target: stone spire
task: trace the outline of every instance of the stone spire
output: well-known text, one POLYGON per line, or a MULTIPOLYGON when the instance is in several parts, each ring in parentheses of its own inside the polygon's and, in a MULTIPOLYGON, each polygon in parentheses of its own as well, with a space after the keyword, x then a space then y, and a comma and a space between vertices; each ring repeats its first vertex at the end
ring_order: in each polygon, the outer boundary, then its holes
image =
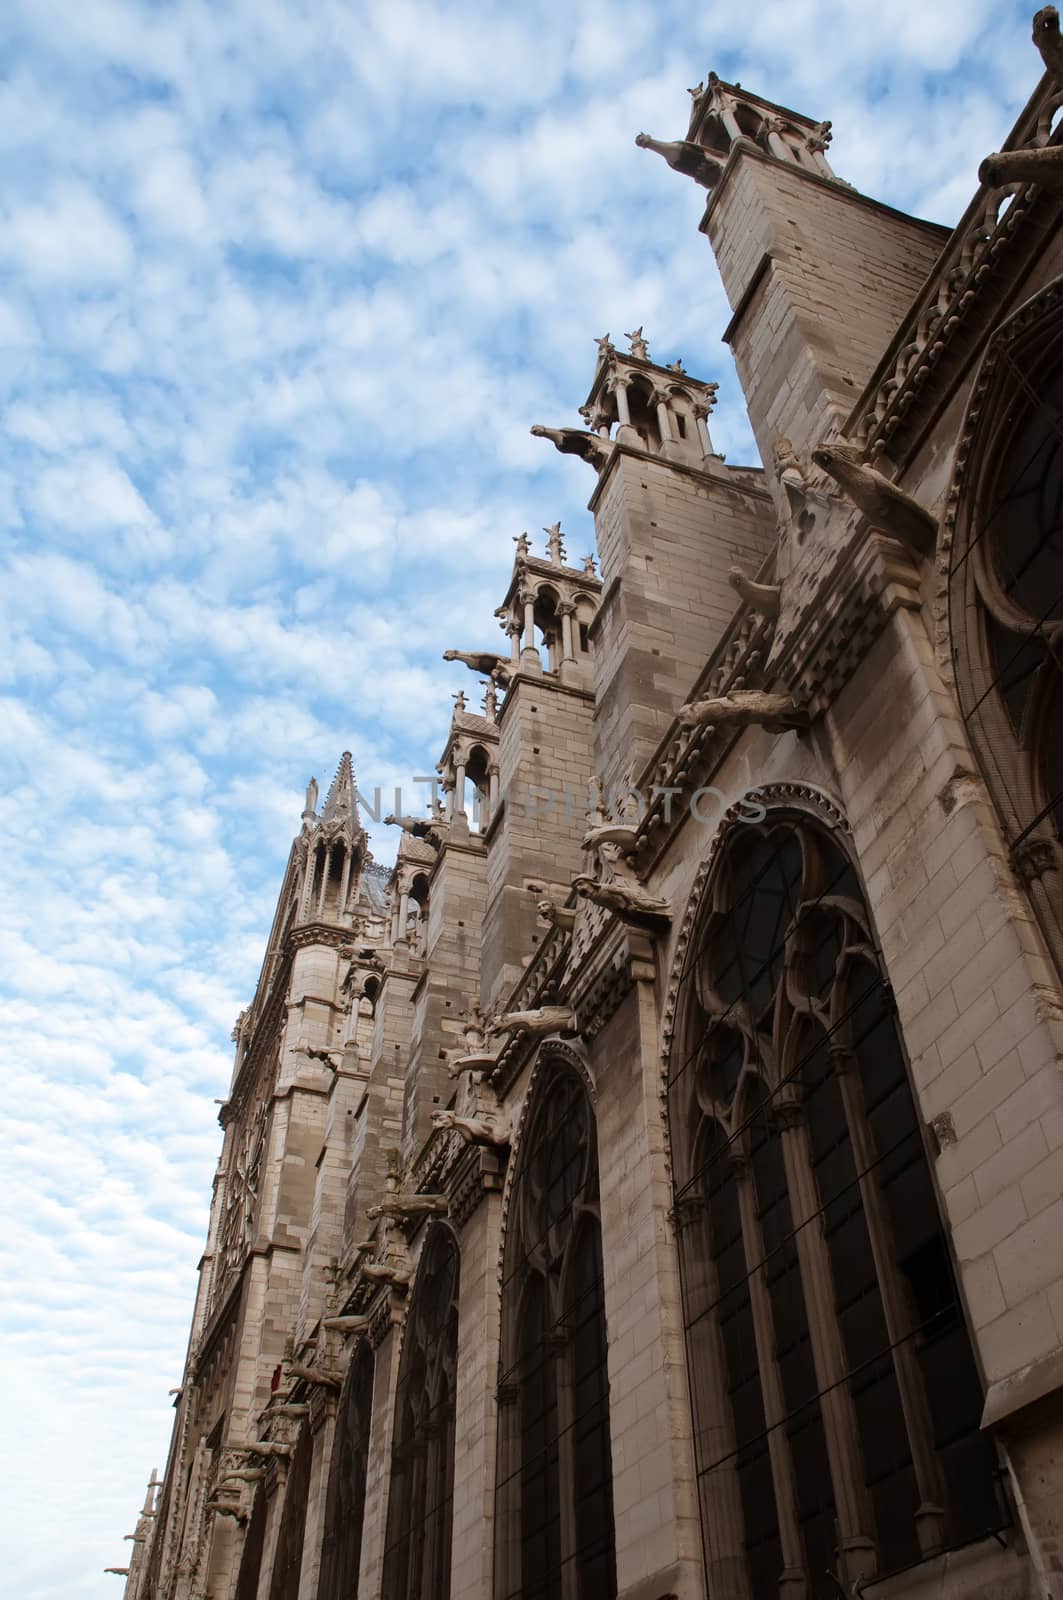
POLYGON ((335 824, 354 821, 355 816, 355 776, 354 776, 351 752, 344 752, 335 776, 328 792, 322 815, 322 822, 335 824))

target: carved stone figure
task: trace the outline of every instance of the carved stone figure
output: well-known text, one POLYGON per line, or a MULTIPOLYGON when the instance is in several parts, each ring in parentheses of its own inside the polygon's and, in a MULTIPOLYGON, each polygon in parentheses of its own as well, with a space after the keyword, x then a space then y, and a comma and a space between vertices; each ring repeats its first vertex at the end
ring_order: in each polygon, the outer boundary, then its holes
POLYGON ((506 1013, 496 1016, 493 1022, 494 1031, 508 1033, 524 1032, 536 1037, 542 1037, 558 1032, 565 1034, 574 1034, 578 1032, 575 1014, 570 1007, 552 1005, 520 1012, 506 1013))
POLYGON ((434 1128, 439 1132, 456 1131, 466 1143, 478 1145, 499 1147, 508 1145, 512 1139, 512 1130, 508 1123, 485 1117, 466 1117, 449 1110, 432 1113, 431 1120, 434 1128))
POLYGON ((530 538, 526 532, 522 532, 519 536, 513 536, 513 541, 516 545, 516 549, 515 553, 517 558, 522 558, 526 556, 530 553, 531 547, 530 538))
POLYGON ((630 824, 605 821, 591 828, 584 836, 581 847, 586 850, 596 850, 605 845, 615 845, 621 854, 630 854, 635 848, 638 837, 638 828, 630 824))
POLYGON ((537 906, 538 912, 543 919, 562 932, 571 932, 575 926, 576 914, 575 908, 567 908, 548 898, 538 900, 537 906))
POLYGON ((535 424, 530 430, 532 436, 550 439, 561 454, 575 454, 591 464, 600 472, 614 450, 614 443, 596 433, 577 429, 555 429, 535 424))
POLYGON ((585 557, 583 563, 583 570, 586 575, 593 577, 597 577, 595 558, 593 554, 585 557))
POLYGON ((454 708, 455 713, 462 713, 466 711, 467 707, 466 699, 463 691, 459 690, 457 693, 451 696, 455 703, 454 708))
POLYGON ((288 1363, 286 1370, 289 1376, 296 1379, 300 1379, 312 1386, 321 1387, 337 1391, 342 1387, 342 1375, 329 1371, 323 1368, 306 1366, 298 1363, 288 1363))
POLYGON ((759 725, 772 732, 808 727, 809 717, 807 709, 799 706, 789 695, 750 690, 735 690, 726 696, 688 703, 678 709, 677 718, 683 726, 694 727, 735 726, 740 727, 759 725))
POLYGON ((1063 84, 1063 40, 1060 29, 1059 13, 1055 6, 1048 5, 1035 12, 1032 23, 1032 39, 1042 58, 1046 69, 1058 84, 1063 84))
POLYGON ((668 364, 666 370, 674 372, 681 375, 686 375, 686 370, 683 365, 681 358, 677 358, 675 362, 668 364))
POLYGON ((572 885, 579 896, 616 913, 624 920, 653 925, 670 920, 671 908, 667 901, 653 895, 634 879, 621 879, 615 876, 605 882, 586 874, 573 876, 572 885))
POLYGON ((1012 183, 1033 183, 1050 190, 1063 189, 1063 147, 1050 145, 994 153, 983 159, 978 172, 979 181, 992 186, 1001 186, 1012 183))
POLYGON ((447 1215, 449 1211, 449 1203, 445 1196, 413 1193, 415 1194, 389 1194, 377 1205, 367 1208, 366 1217, 370 1220, 386 1217, 405 1223, 417 1216, 447 1215))
POLYGON ((816 124, 806 138, 806 148, 813 153, 824 153, 832 140, 832 121, 828 119, 816 124))
POLYGON ((371 1281, 388 1283, 397 1288, 408 1286, 412 1277, 412 1268, 407 1258, 389 1252, 389 1257, 383 1262, 362 1262, 360 1268, 363 1275, 371 1281))
POLYGON ((428 836, 429 830, 439 826, 441 818, 435 817, 413 817, 391 814, 387 814, 383 820, 385 825, 397 826, 415 838, 424 838, 428 836))
POLYGON ((900 487, 863 461, 859 449, 838 441, 832 441, 813 450, 812 457, 815 464, 834 478, 854 505, 877 527, 906 545, 913 555, 924 556, 934 547, 937 531, 937 520, 900 487))
POLYGON ((651 150, 661 155, 672 169, 690 177, 701 186, 711 190, 719 180, 723 169, 722 163, 713 157, 701 146, 691 141, 659 141, 644 133, 638 133, 635 142, 637 146, 651 150))
POLYGON ((353 1315, 344 1315, 325 1318, 322 1323, 323 1328, 330 1331, 337 1331, 346 1336, 362 1334, 368 1331, 370 1320, 369 1316, 353 1315))
POLYGON ((551 562, 558 565, 563 565, 565 560, 565 551, 561 531, 561 523, 558 522, 542 530, 547 534, 547 545, 548 555, 551 562))
POLYGON ((794 450, 789 438, 781 436, 773 442, 773 467, 777 482, 784 495, 790 521, 800 516, 807 506, 808 486, 807 476, 794 450))
POLYGON ((771 618, 777 617, 780 609, 781 586, 776 584, 760 584, 746 576, 739 567, 730 567, 728 581, 743 601, 759 614, 771 618))
POLYGON ((643 335, 643 328, 641 324, 635 331, 624 335, 630 342, 630 354, 637 359, 649 360, 648 344, 643 335))

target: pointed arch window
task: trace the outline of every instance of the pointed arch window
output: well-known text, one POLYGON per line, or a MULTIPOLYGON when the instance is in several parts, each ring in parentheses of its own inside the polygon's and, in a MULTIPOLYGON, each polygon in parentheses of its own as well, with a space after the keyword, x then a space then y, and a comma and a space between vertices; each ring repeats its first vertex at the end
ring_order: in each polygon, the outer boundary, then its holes
POLYGON ((326 1503, 318 1600, 357 1600, 361 1551, 373 1393, 374 1359, 366 1342, 360 1342, 350 1365, 336 1423, 326 1503))
POLYGON ((283 1506, 268 1600, 298 1600, 313 1451, 312 1435, 309 1426, 303 1426, 288 1467, 283 1506))
POLYGON ((914 1564, 1003 1525, 992 1447, 979 1428, 983 1398, 958 1298, 900 1040, 858 880, 838 841, 810 819, 776 814, 761 826, 741 825, 725 842, 684 968, 668 1095, 681 1275, 708 1587, 747 1600, 836 1592, 914 1564))
POLYGON ((449 1600, 450 1584, 454 1449, 454 1403, 458 1331, 459 1251, 450 1229, 439 1223, 430 1226, 412 1295, 404 1334, 396 1394, 394 1433, 381 1600, 449 1600))
POLYGON ((504 1257, 502 1355, 499 1385, 499 1442, 496 1493, 496 1594, 504 1600, 610 1600, 616 1593, 606 1334, 594 1118, 582 1079, 568 1064, 548 1061, 524 1139, 511 1200, 511 1219, 504 1257))
POLYGON ((957 687, 969 735, 1001 817, 1013 862, 1028 889, 1057 964, 1063 969, 1063 305, 1063 283, 1057 282, 1019 311, 997 332, 987 352, 969 412, 969 436, 961 450, 949 582, 950 631, 957 687))

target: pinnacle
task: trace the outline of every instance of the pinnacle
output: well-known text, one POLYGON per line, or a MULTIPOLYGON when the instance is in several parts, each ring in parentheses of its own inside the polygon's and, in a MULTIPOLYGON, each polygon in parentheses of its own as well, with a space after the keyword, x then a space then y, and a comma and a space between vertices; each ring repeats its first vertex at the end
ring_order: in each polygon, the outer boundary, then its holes
POLYGON ((322 821, 333 821, 353 819, 355 812, 355 776, 354 776, 351 752, 344 752, 335 776, 328 792, 322 814, 322 821))

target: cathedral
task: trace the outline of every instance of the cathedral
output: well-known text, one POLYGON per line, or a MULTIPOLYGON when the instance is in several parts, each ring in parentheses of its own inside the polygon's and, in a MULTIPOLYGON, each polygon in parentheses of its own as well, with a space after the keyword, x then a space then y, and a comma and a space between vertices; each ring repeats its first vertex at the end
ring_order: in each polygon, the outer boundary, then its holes
POLYGON ((970 150, 971 203, 950 231, 861 194, 831 170, 830 127, 711 75, 695 88, 684 138, 639 137, 647 184, 692 181, 733 315, 726 330, 764 467, 727 463, 709 433, 716 386, 654 356, 641 329, 599 349, 578 424, 532 428, 589 487, 598 558, 570 562, 559 525, 517 545, 496 652, 454 648, 447 671, 484 680, 482 703, 459 694, 424 814, 398 814, 395 867, 372 862, 352 757, 344 754, 323 802, 311 781, 254 995, 234 1028, 235 1062, 170 1452, 126 1545, 125 1600, 870 1600, 1063 1599, 1063 46, 1055 7, 1036 13, 1029 102, 998 151, 970 150))

